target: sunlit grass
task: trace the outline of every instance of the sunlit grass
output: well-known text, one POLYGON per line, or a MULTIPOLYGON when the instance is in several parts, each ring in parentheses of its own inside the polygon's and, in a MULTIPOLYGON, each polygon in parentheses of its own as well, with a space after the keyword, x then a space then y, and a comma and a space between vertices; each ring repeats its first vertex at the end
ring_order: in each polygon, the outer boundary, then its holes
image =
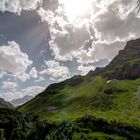
POLYGON ((140 126, 140 103, 138 99, 136 99, 135 94, 138 91, 140 83, 140 79, 134 80, 125 80, 121 81, 115 80, 107 84, 107 80, 100 77, 98 77, 92 80, 86 79, 85 80, 85 81, 79 85, 72 87, 67 86, 62 90, 58 91, 58 93, 51 95, 53 94, 49 94, 46 96, 39 96, 35 99, 19 109, 19 111, 25 112, 29 112, 37 114, 44 118, 45 118, 51 121, 61 121, 67 119, 74 120, 86 114, 92 115, 98 118, 102 118, 108 121, 108 122, 115 121, 121 123, 123 123, 136 126, 140 126), (107 94, 103 92, 108 89, 110 89, 114 92, 110 95, 107 95, 107 94), (92 102, 96 96, 98 101, 96 104, 92 103, 92 102), (103 102, 106 104, 101 105, 102 103, 103 102), (108 97, 110 98, 110 103, 108 98, 108 97))

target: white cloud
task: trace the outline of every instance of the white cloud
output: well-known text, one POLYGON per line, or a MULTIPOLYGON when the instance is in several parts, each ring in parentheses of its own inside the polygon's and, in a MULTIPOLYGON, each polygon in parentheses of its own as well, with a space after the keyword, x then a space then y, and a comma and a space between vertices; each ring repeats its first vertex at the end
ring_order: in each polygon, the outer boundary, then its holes
POLYGON ((61 81, 70 77, 70 72, 68 68, 66 66, 60 65, 60 63, 53 60, 49 60, 51 61, 46 61, 46 64, 47 68, 39 73, 42 74, 46 74, 52 77, 51 78, 52 80, 52 78, 58 81, 61 81))
POLYGON ((0 71, 0 79, 4 77, 5 73, 6 72, 0 71))
POLYGON ((33 78, 37 78, 38 76, 37 71, 35 67, 33 67, 30 72, 30 76, 33 78))
POLYGON ((24 10, 33 10, 37 8, 38 4, 41 4, 42 2, 42 0, 1 0, 0 3, 0 11, 4 12, 7 11, 20 14, 21 11, 24 10))
POLYGON ((2 83, 2 88, 5 89, 13 89, 17 87, 17 84, 15 82, 5 81, 2 83))
POLYGON ((40 78, 34 81, 36 82, 40 82, 45 80, 45 78, 41 76, 38 77, 40 78))
POLYGON ((17 78, 23 82, 25 82, 30 79, 30 75, 26 73, 22 73, 21 75, 14 75, 15 78, 17 78))
POLYGON ((32 87, 28 87, 24 89, 21 89, 20 91, 16 91, 12 92, 14 91, 6 92, 3 93, 2 91, 0 94, 0 98, 2 98, 8 101, 12 101, 10 100, 21 98, 27 95, 35 97, 36 95, 40 93, 44 90, 45 90, 45 87, 37 86, 30 86, 32 87))
POLYGON ((55 55, 56 59, 61 60, 66 60, 71 59, 72 56, 74 52, 79 50, 80 48, 84 46, 85 42, 86 41, 90 38, 90 34, 88 30, 88 26, 84 23, 78 26, 77 26, 73 24, 68 24, 68 23, 63 26, 63 30, 62 31, 54 29, 54 27, 51 31, 51 35, 52 39, 50 42, 51 49, 52 49, 55 55))
POLYGON ((16 77, 20 79, 21 77, 25 77, 25 74, 27 78, 27 76, 26 71, 29 65, 30 66, 32 63, 32 61, 30 61, 27 54, 22 52, 21 53, 20 47, 16 42, 12 41, 8 42, 8 45, 6 45, 0 46, 0 70, 8 72, 11 74, 12 74, 16 77))
POLYGON ((55 60, 61 60, 65 61, 68 60, 72 60, 77 54, 80 63, 89 63, 97 61, 102 58, 112 59, 118 52, 118 51, 124 47, 125 42, 133 38, 138 38, 140 35, 139 25, 140 23, 140 17, 136 13, 135 8, 137 3, 133 0, 111 0, 113 1, 105 0, 92 0, 92 8, 90 12, 87 17, 81 17, 83 18, 78 17, 73 21, 66 20, 63 16, 69 16, 63 11, 65 11, 63 6, 59 5, 58 9, 54 12, 50 10, 45 10, 42 8, 39 9, 38 12, 42 19, 42 21, 46 21, 50 24, 51 41, 49 42, 52 50, 55 56, 55 60), (84 49, 85 41, 93 37, 94 42, 91 48, 89 48, 86 50, 84 49), (89 25, 93 27, 92 32, 96 32, 90 34, 89 25))
MULTIPOLYGON (((48 61, 46 65, 47 65, 47 69, 40 73, 46 73, 51 76, 51 80, 58 79, 64 79, 69 77, 69 69, 58 62, 56 60, 61 60, 65 61, 67 60, 71 60, 75 57, 77 58, 79 65, 78 70, 82 72, 83 75, 89 69, 94 69, 94 66, 84 66, 84 64, 94 63, 102 59, 106 59, 110 60, 117 54, 119 50, 123 49, 126 41, 132 38, 136 38, 140 37, 140 32, 139 28, 140 22, 140 17, 136 13, 134 9, 136 4, 134 0, 92 0, 92 11, 89 12, 87 17, 77 17, 73 20, 69 20, 69 17, 66 18, 65 16, 69 16, 65 11, 64 13, 66 7, 59 5, 55 12, 50 8, 46 10, 41 7, 37 12, 40 16, 43 22, 48 22, 50 29, 51 40, 49 43, 55 57, 54 61, 48 61), (93 37, 94 41, 90 47, 86 48, 84 46, 86 41, 93 37), (93 30, 94 34, 93 32, 92 36, 89 29, 89 25, 92 25, 93 30)), ((29 10, 36 9, 38 1, 40 4, 42 0, 22 0, 24 1, 16 0, 2 0, 0 3, 0 7, 1 11, 9 11, 19 13, 23 10, 29 10)), ((17 71, 22 73, 17 76, 23 81, 25 81, 31 77, 33 78, 37 78, 37 72, 35 68, 31 68, 30 75, 25 72, 28 66, 29 66, 29 62, 28 57, 24 57, 28 61, 26 64, 22 61, 21 65, 24 63, 24 68, 23 65, 19 66, 22 70, 18 69, 15 65, 12 69, 6 68, 0 70, 6 69, 6 71, 11 70, 9 71, 17 75, 17 71)), ((59 0, 57 1, 60 3, 63 1, 59 0)))
POLYGON ((82 65, 78 66, 78 71, 80 71, 81 75, 85 75, 91 70, 95 71, 93 70, 95 70, 95 66, 93 65, 86 66, 82 65))
POLYGON ((98 34, 100 40, 107 40, 108 42, 116 40, 117 38, 121 40, 125 40, 126 41, 132 38, 132 36, 136 37, 140 37, 140 30, 137 29, 139 29, 140 19, 136 13, 135 10, 135 4, 136 4, 134 0, 123 0, 125 1, 119 0, 113 0, 115 1, 111 1, 105 8, 103 4, 100 9, 100 10, 97 11, 97 13, 92 15, 92 22, 96 32, 96 34, 98 34), (105 10, 102 10, 103 9, 105 10))
POLYGON ((140 22, 140 17, 136 14, 135 7, 135 1, 131 0, 125 0, 123 1, 119 0, 115 0, 109 1, 107 0, 97 1, 94 4, 95 9, 93 9, 93 13, 91 18, 91 22, 93 27, 95 31, 95 38, 96 38, 93 42, 92 47, 89 48, 85 50, 86 49, 80 49, 82 50, 76 52, 74 56, 78 58, 78 62, 84 64, 93 63, 100 60, 101 59, 106 59, 111 60, 118 54, 119 50, 123 49, 127 41, 131 39, 140 37, 140 32, 139 28, 140 22))
POLYGON ((42 7, 37 11, 39 15, 41 18, 41 19, 43 22, 46 21, 50 24, 48 25, 53 25, 55 21, 54 14, 54 12, 48 9, 49 10, 44 10, 42 7))
POLYGON ((93 42, 92 47, 92 48, 87 49, 89 50, 83 50, 83 49, 76 53, 75 52, 75 57, 77 58, 79 63, 84 64, 93 63, 98 61, 102 59, 112 60, 114 57, 115 56, 118 54, 119 50, 123 49, 125 46, 125 42, 121 41, 116 41, 114 42, 110 44, 109 44, 106 42, 93 42))
POLYGON ((71 23, 65 20, 63 17, 56 14, 52 11, 51 10, 47 10, 47 11, 42 8, 41 7, 38 11, 38 13, 41 17, 42 21, 47 21, 50 27, 50 30, 51 40, 49 43, 54 54, 56 60, 71 60, 73 56, 72 56, 74 51, 76 51, 82 47, 84 46, 85 42, 86 41, 91 37, 90 35, 88 21, 86 20, 81 21, 83 22, 77 23, 71 23))

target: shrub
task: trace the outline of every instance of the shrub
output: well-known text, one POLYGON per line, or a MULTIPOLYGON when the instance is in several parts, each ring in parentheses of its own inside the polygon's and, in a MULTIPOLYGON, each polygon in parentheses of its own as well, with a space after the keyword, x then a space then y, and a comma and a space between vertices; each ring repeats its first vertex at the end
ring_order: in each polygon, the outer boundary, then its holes
POLYGON ((52 140, 72 140, 72 139, 74 132, 74 127, 72 123, 73 122, 67 121, 63 121, 63 122, 59 124, 58 128, 56 130, 53 134, 52 136, 52 140))
POLYGON ((113 101, 113 97, 110 95, 102 93, 98 93, 94 95, 91 99, 90 103, 91 107, 101 109, 101 110, 106 109, 107 110, 112 108, 114 104, 113 101))

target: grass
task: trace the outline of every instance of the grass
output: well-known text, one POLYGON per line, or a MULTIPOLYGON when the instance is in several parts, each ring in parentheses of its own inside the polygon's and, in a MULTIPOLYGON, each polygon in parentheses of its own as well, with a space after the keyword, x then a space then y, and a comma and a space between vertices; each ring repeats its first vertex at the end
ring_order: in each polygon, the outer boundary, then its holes
POLYGON ((126 140, 126 138, 115 135, 108 135, 101 132, 93 132, 95 133, 91 132, 93 133, 88 133, 87 135, 80 133, 75 133, 73 139, 78 140, 95 140, 93 139, 98 140, 115 140, 113 139, 118 140, 126 140))
POLYGON ((138 98, 140 93, 139 88, 140 83, 140 79, 134 80, 126 80, 120 81, 114 80, 108 83, 107 84, 107 80, 100 77, 97 77, 93 79, 87 78, 87 80, 85 76, 84 83, 83 81, 80 85, 74 86, 65 86, 65 88, 61 90, 58 90, 56 94, 51 94, 43 93, 47 95, 45 96, 38 96, 33 100, 18 109, 19 111, 27 113, 33 113, 38 115, 51 121, 60 121, 68 119, 73 120, 74 120, 86 114, 89 114, 94 116, 98 118, 102 118, 108 121, 109 122, 114 120, 120 123, 127 124, 140 127, 140 103, 138 98), (104 93, 109 90, 110 92, 111 90, 111 94, 104 93), (137 92, 137 97, 136 95, 137 92))

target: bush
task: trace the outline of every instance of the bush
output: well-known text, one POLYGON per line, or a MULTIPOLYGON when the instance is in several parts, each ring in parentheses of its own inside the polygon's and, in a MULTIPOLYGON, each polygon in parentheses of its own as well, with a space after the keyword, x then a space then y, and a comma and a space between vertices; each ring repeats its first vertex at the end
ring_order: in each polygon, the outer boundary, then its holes
POLYGON ((31 139, 36 140, 45 140, 43 139, 49 140, 47 138, 52 130, 53 126, 52 124, 51 124, 47 121, 41 120, 37 118, 37 119, 34 120, 32 128, 30 128, 30 132, 28 136, 27 140, 33 140, 31 139))
POLYGON ((63 121, 63 122, 59 124, 58 128, 56 130, 53 134, 52 136, 52 140, 72 140, 72 139, 74 132, 74 127, 72 123, 73 122, 67 121, 63 121))
POLYGON ((96 108, 103 110, 103 109, 107 110, 112 108, 114 105, 113 101, 113 97, 110 95, 103 93, 98 93, 94 95, 91 99, 90 103, 91 107, 96 108))

